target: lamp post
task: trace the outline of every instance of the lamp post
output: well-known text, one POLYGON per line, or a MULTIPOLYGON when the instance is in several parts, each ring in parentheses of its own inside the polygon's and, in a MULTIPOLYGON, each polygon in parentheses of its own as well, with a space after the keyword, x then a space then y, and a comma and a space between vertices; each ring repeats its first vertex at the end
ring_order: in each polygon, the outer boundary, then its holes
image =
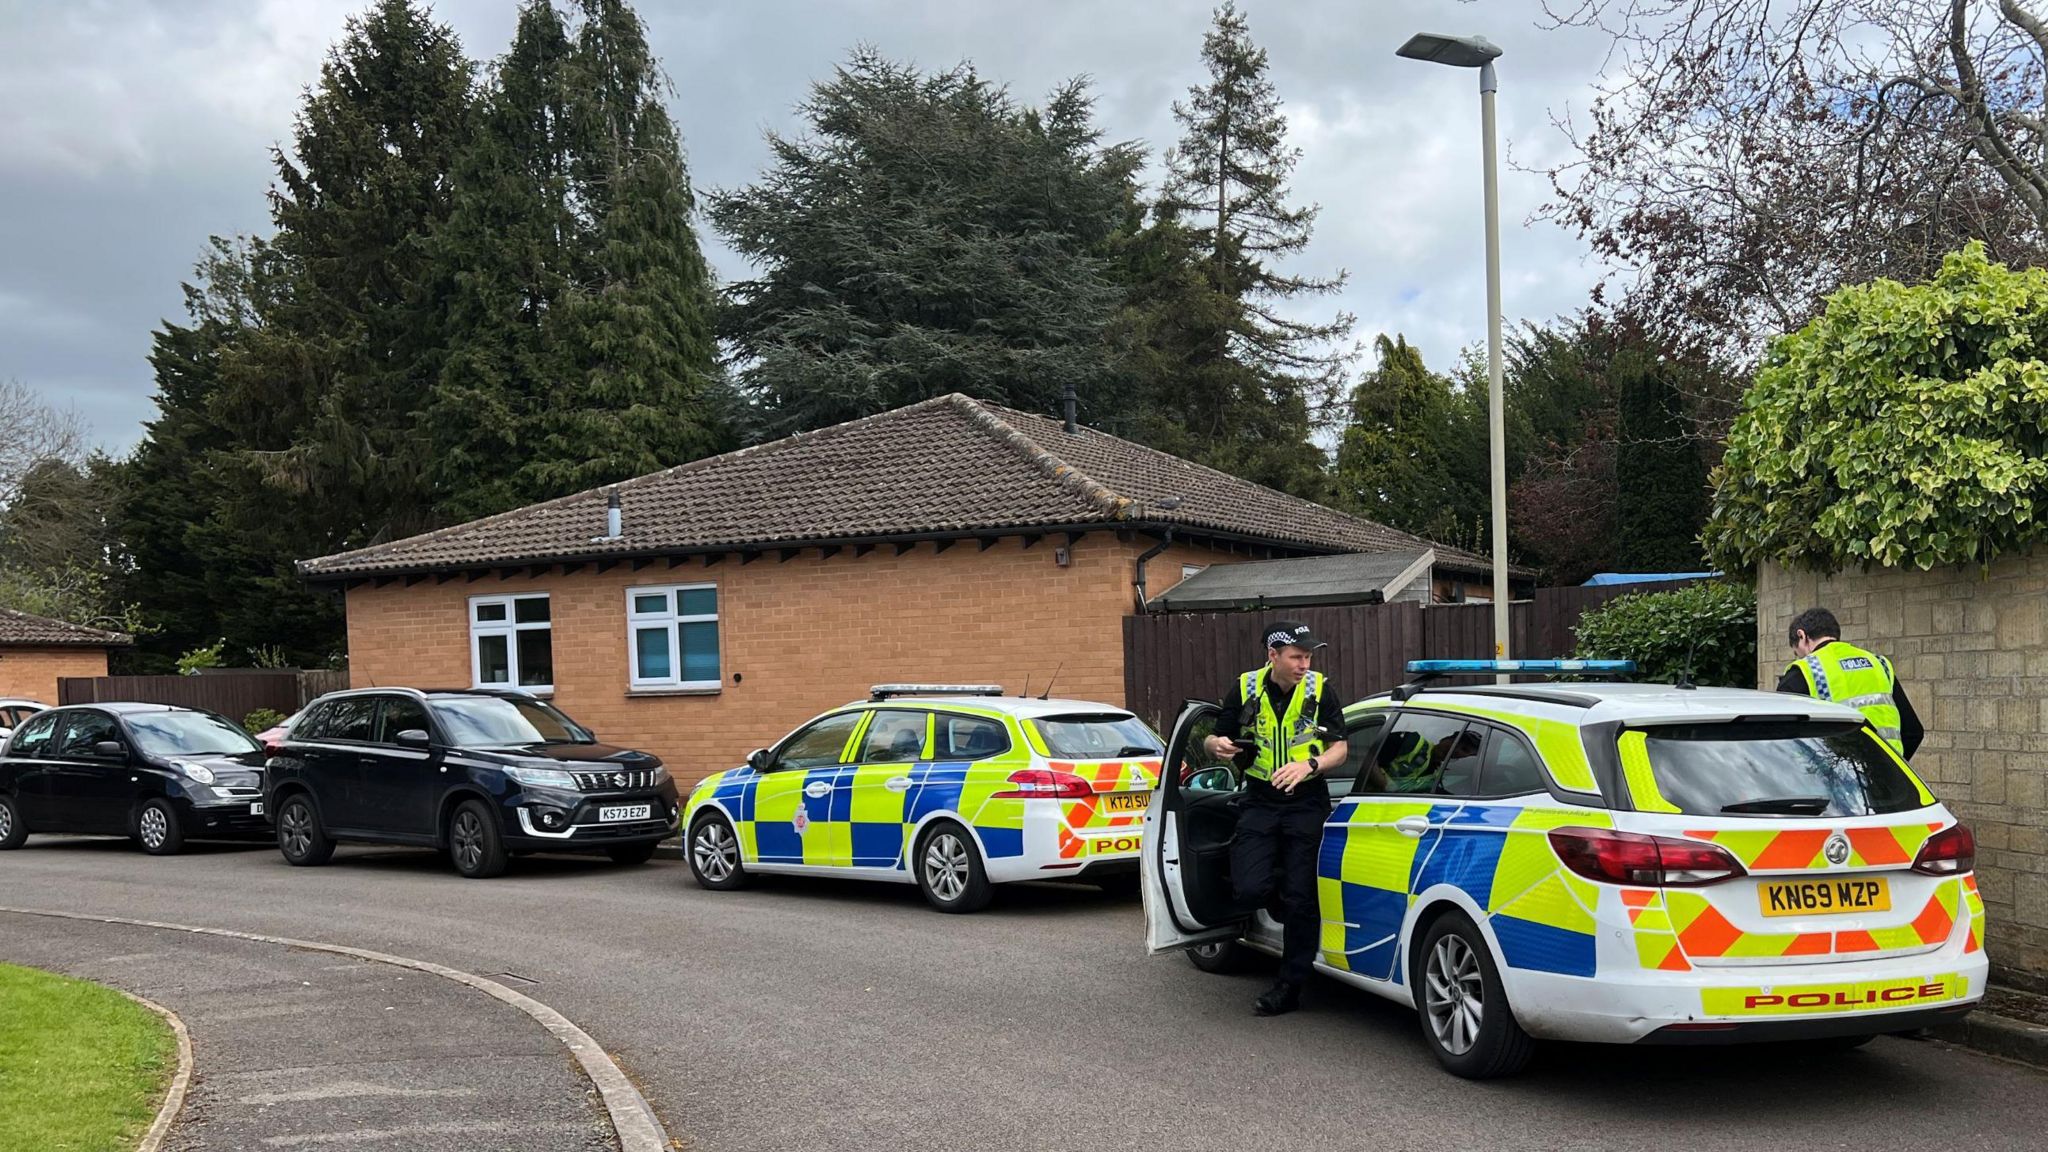
POLYGON ((1398 56, 1456 67, 1478 69, 1482 120, 1488 324, 1489 425, 1495 659, 1509 659, 1510 606, 1506 554, 1506 503, 1502 345, 1502 315, 1495 112, 1496 77, 1493 62, 1503 51, 1483 37, 1422 33, 1414 36, 1396 51, 1398 56))

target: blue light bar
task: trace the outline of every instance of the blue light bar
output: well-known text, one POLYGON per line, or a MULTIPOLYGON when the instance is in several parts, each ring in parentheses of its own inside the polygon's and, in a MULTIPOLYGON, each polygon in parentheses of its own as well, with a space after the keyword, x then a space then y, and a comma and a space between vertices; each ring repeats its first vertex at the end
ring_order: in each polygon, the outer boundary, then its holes
POLYGON ((1496 674, 1501 673, 1631 673, 1637 670, 1636 662, 1631 660, 1579 660, 1575 659, 1519 660, 1440 659, 1408 661, 1405 669, 1409 674, 1426 675, 1496 674))

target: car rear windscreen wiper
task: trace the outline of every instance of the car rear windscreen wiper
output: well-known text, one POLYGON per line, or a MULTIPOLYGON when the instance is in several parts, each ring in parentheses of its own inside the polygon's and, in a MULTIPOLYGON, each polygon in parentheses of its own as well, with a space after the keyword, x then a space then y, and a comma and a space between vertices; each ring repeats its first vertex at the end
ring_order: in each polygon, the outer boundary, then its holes
POLYGON ((1831 802, 1830 797, 1818 796, 1802 797, 1782 797, 1752 800, 1725 805, 1719 810, 1723 813, 1750 813, 1808 815, 1818 815, 1826 810, 1831 802))
POLYGON ((1115 754, 1115 758, 1121 758, 1133 756, 1157 756, 1162 754, 1160 749, 1152 747, 1133 745, 1126 745, 1115 754))

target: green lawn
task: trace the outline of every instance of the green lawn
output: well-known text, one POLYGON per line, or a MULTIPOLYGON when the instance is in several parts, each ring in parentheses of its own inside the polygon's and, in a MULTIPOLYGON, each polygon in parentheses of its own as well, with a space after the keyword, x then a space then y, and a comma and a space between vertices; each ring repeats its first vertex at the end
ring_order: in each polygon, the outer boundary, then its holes
POLYGON ((133 1149, 153 1118, 163 1090, 177 1069, 175 1038, 163 1019, 108 987, 0 963, 0 1149, 34 1149, 40 1152, 109 1152, 133 1149))

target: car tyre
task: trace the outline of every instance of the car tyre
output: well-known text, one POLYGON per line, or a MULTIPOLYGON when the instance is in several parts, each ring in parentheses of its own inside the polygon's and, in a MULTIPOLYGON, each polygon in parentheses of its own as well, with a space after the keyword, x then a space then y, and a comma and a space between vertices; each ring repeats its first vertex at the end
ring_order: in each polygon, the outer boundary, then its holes
POLYGON ((701 888, 716 891, 729 891, 745 887, 752 879, 744 867, 739 841, 730 822, 722 815, 714 811, 701 816, 692 824, 686 848, 686 857, 693 877, 701 888))
POLYGON ((1201 944, 1187 950, 1187 956, 1193 965, 1204 972, 1223 975, 1240 973, 1251 967, 1253 959, 1252 951, 1237 940, 1223 940, 1201 944))
POLYGON ((1411 962, 1424 1040, 1448 1072, 1466 1079, 1483 1080, 1513 1075, 1525 1067, 1534 1054, 1535 1042, 1517 1023, 1486 941, 1477 927, 1461 912, 1449 912, 1432 923, 1411 962))
POLYGON ((456 807, 449 820, 446 839, 450 849, 451 860, 457 872, 466 878, 479 879, 497 877, 506 870, 509 858, 495 816, 480 800, 466 800, 456 807))
POLYGON ((929 903, 938 911, 951 914, 969 913, 983 909, 991 902, 993 892, 973 836, 960 825, 946 821, 933 824, 921 837, 913 859, 917 884, 929 903))
POLYGON ((653 858, 658 842, 650 841, 642 843, 614 845, 606 848, 606 854, 613 863, 624 866, 629 866, 642 864, 653 858))
POLYGON ((327 863, 336 848, 335 841, 325 833, 316 808, 308 795, 298 793, 287 797, 277 812, 276 829, 279 850, 288 863, 294 866, 318 866, 327 863))
POLYGON ((180 818, 174 806, 166 800, 159 798, 146 802, 137 813, 133 838, 146 854, 158 856, 175 855, 182 850, 185 838, 180 818))
POLYGON ((18 848, 26 841, 29 831, 21 816, 20 812, 12 797, 0 795, 0 850, 9 850, 18 848))

